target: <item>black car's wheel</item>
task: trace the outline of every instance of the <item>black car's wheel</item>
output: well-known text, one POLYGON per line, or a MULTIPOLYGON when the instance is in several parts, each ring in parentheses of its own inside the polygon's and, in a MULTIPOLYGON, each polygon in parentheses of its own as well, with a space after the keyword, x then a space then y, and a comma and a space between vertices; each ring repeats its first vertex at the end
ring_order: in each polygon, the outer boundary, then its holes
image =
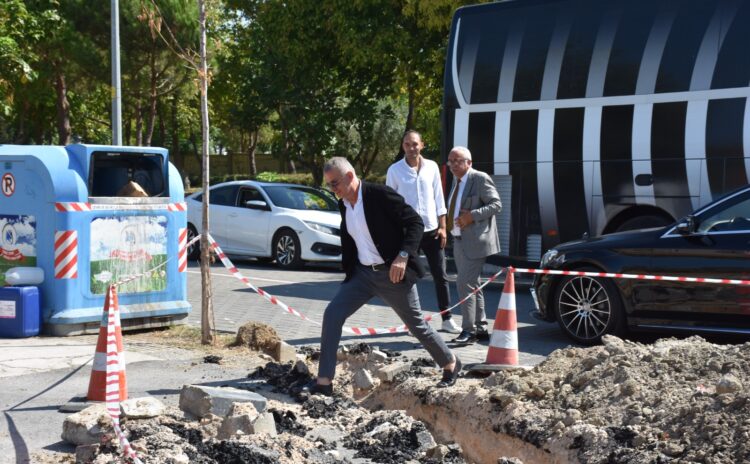
MULTIPOLYGON (((200 257, 200 241, 197 241, 191 245, 187 249, 187 260, 198 260, 200 257)), ((192 224, 188 224, 187 231, 187 241, 188 243, 195 238, 198 234, 196 229, 192 224)))
POLYGON ((297 236, 292 230, 286 229, 281 229, 275 236, 273 243, 273 255, 278 267, 290 269, 299 268, 303 262, 301 258, 301 248, 299 240, 297 236))
POLYGON ((588 345, 600 343, 602 336, 608 334, 621 335, 624 327, 624 317, 622 305, 618 290, 611 280, 603 278, 583 276, 566 276, 558 284, 555 293, 554 304, 557 321, 565 334, 578 343, 588 345))

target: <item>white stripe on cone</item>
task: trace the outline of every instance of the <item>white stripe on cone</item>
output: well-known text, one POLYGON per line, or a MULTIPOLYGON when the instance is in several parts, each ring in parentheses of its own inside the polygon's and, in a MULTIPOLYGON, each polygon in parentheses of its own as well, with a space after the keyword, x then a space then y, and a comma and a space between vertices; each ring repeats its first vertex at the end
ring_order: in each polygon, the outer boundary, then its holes
POLYGON ((515 311, 516 306, 516 302, 515 293, 506 293, 504 289, 499 302, 498 309, 509 310, 515 311))
POLYGON ((517 331, 512 331, 498 330, 494 329, 492 333, 490 341, 490 346, 497 348, 513 349, 518 350, 518 338, 517 331))

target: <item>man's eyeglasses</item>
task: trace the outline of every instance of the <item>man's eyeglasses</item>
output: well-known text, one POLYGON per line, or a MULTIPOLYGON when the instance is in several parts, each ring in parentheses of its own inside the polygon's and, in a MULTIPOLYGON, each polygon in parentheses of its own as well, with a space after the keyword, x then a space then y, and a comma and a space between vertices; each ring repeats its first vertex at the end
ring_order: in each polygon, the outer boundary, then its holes
POLYGON ((460 159, 448 159, 446 164, 450 164, 448 165, 455 164, 463 164, 467 159, 462 158, 460 159))
POLYGON ((339 178, 339 179, 334 181, 328 182, 326 184, 327 187, 331 190, 335 189, 340 185, 343 180, 343 178, 339 178))

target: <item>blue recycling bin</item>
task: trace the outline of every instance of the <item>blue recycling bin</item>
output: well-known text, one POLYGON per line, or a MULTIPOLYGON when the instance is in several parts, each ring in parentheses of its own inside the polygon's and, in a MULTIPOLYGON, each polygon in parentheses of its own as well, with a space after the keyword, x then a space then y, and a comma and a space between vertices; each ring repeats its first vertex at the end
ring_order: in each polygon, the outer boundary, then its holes
POLYGON ((187 316, 191 308, 186 299, 186 214, 183 185, 177 169, 169 162, 167 150, 162 148, 106 146, 77 144, 68 146, 24 146, 0 145, 0 285, 5 285, 4 276, 7 268, 27 266, 43 268, 44 280, 39 286, 43 332, 55 335, 68 335, 98 332, 106 291, 109 284, 136 275, 140 277, 117 288, 123 328, 128 329, 169 325, 187 316))

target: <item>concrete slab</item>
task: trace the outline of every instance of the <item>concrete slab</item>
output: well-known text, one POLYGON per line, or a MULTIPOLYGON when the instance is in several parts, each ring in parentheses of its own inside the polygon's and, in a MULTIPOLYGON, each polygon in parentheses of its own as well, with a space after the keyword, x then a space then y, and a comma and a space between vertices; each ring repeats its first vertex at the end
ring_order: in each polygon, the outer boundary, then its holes
MULTIPOLYGON (((43 372, 59 369, 72 369, 92 363, 96 347, 96 337, 79 337, 71 338, 49 337, 34 337, 22 339, 0 339, 0 378, 43 372)), ((157 360, 161 358, 149 354, 126 350, 124 356, 127 363, 157 360)))

